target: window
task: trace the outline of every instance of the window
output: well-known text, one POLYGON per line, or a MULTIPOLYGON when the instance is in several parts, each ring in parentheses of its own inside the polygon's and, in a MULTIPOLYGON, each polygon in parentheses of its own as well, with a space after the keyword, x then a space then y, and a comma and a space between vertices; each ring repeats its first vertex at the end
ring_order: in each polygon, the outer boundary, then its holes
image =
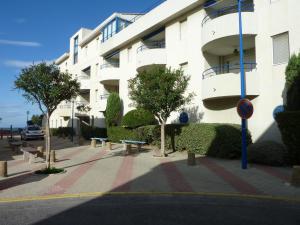
POLYGON ((289 43, 289 37, 288 32, 280 34, 279 34, 272 37, 273 41, 273 64, 277 64, 286 63, 288 62, 290 56, 289 43))
POLYGON ((78 37, 77 35, 74 39, 74 53, 73 60, 73 64, 76 64, 78 61, 78 37))
POLYGON ((181 40, 185 40, 187 35, 187 21, 186 19, 180 22, 179 38, 181 40))
POLYGON ((98 76, 98 72, 100 68, 99 69, 99 64, 97 63, 95 67, 95 76, 98 76))

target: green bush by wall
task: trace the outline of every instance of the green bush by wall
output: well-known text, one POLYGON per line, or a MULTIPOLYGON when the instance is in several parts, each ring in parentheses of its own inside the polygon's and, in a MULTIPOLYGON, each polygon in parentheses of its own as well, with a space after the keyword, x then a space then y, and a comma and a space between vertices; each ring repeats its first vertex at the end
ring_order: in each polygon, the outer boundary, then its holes
MULTIPOLYGON (((213 157, 233 159, 241 157, 241 131, 239 125, 225 124, 207 124, 203 123, 201 124, 191 124, 187 125, 175 124, 170 124, 166 126, 166 147, 174 151, 178 150, 179 151, 187 150, 196 153, 213 157)), ((147 141, 150 144, 160 146, 160 126, 144 126, 136 129, 139 139, 147 141)), ((247 143, 251 144, 252 142, 250 133, 248 133, 247 139, 247 143)))
POLYGON ((108 137, 111 142, 118 143, 120 142, 120 140, 128 139, 131 140, 139 140, 139 137, 136 131, 137 130, 132 129, 128 129, 123 127, 110 127, 106 129, 108 130, 107 131, 108 137))
POLYGON ((60 127, 58 128, 51 128, 50 131, 53 137, 54 136, 62 137, 65 136, 63 137, 68 137, 72 135, 73 132, 73 135, 76 135, 76 133, 74 129, 73 128, 73 131, 71 127, 60 127))
POLYGON ((278 113, 276 116, 276 120, 278 124, 279 129, 280 129, 283 142, 286 146, 288 150, 289 158, 290 161, 292 165, 299 165, 300 163, 300 111, 284 111, 286 112, 278 113))
POLYGON ((257 143, 253 144, 248 147, 248 161, 252 163, 262 164, 266 165, 275 166, 284 166, 289 164, 288 159, 288 153, 286 148, 281 144, 271 141, 264 141, 257 143))
POLYGON ((141 126, 152 125, 158 124, 158 123, 153 114, 147 110, 140 108, 139 109, 135 109, 130 111, 123 117, 122 122, 122 126, 129 128, 136 128, 141 126))
POLYGON ((82 125, 81 128, 81 134, 83 138, 84 136, 84 139, 89 140, 91 138, 95 137, 102 138, 106 138, 107 136, 107 129, 105 128, 101 128, 88 126, 86 125, 82 125))

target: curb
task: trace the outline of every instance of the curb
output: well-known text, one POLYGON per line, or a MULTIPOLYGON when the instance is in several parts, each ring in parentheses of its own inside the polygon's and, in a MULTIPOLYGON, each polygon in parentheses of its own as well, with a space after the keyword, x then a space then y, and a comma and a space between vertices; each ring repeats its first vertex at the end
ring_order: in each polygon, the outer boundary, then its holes
POLYGON ((285 197, 281 197, 264 195, 256 195, 234 194, 226 193, 192 192, 91 192, 89 193, 65 194, 51 195, 37 196, 33 196, 13 198, 0 198, 0 203, 28 202, 33 201, 53 200, 58 199, 86 198, 91 197, 119 196, 147 196, 151 197, 160 196, 184 196, 215 197, 232 198, 236 198, 252 200, 261 200, 280 201, 294 203, 300 203, 300 198, 285 197))

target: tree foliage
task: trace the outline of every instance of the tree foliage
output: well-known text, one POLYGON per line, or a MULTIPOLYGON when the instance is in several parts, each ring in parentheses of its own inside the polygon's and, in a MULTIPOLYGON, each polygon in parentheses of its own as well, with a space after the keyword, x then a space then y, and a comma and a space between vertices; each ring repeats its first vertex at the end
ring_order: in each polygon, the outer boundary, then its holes
POLYGON ((161 125, 161 154, 166 156, 165 149, 165 125, 172 112, 179 110, 182 106, 191 101, 193 94, 189 94, 185 95, 188 84, 190 77, 185 75, 182 70, 173 70, 170 68, 166 68, 156 65, 147 70, 142 71, 134 78, 129 81, 129 88, 130 90, 129 95, 131 99, 138 108, 143 108, 151 112, 159 121, 161 125))
POLYGON ((70 100, 78 95, 80 90, 80 84, 76 80, 72 79, 71 75, 67 73, 60 72, 59 68, 53 64, 49 65, 45 63, 41 63, 39 64, 30 66, 21 70, 21 72, 19 76, 15 82, 15 87, 23 92, 23 96, 30 102, 37 103, 41 111, 45 114, 48 113, 50 116, 56 108, 61 101, 70 100))
POLYGON ((109 127, 118 125, 120 120, 122 107, 122 103, 118 93, 113 92, 113 93, 110 94, 107 100, 107 104, 105 114, 106 125, 109 127))
POLYGON ((15 82, 15 87, 23 92, 23 96, 31 103, 37 103, 42 113, 46 116, 47 120, 46 129, 46 135, 47 167, 50 168, 50 156, 51 144, 49 122, 50 117, 57 107, 62 101, 69 101, 74 98, 79 94, 80 89, 80 85, 76 80, 72 79, 71 75, 67 73, 60 72, 59 68, 54 64, 49 65, 45 63, 41 63, 36 65, 32 65, 26 68, 22 69, 20 74, 17 78, 15 82))
POLYGON ((45 116, 42 115, 32 115, 32 116, 31 120, 33 124, 40 126, 42 126, 43 117, 45 116))
POLYGON ((170 68, 166 68, 159 66, 153 66, 151 69, 142 71, 134 78, 129 81, 130 97, 133 101, 137 107, 143 108, 150 111, 154 115, 156 116, 161 123, 169 118, 171 113, 179 109, 191 100, 193 95, 192 94, 184 95, 188 85, 190 78, 189 76, 185 76, 182 70, 173 70, 170 68))
POLYGON ((286 108, 287 110, 294 111, 300 110, 300 53, 297 55, 293 55, 289 61, 288 65, 286 69, 286 85, 287 89, 286 108))

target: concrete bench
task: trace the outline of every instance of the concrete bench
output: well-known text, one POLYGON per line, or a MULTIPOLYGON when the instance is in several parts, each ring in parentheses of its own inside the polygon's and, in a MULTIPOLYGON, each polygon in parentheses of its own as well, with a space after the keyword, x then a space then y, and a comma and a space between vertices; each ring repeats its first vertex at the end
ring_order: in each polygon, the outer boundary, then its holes
POLYGON ((91 146, 95 148, 96 146, 96 142, 99 141, 102 143, 102 147, 105 147, 105 145, 108 140, 108 138, 103 138, 99 137, 101 138, 91 138, 91 146))
POLYGON ((40 151, 37 150, 37 149, 30 147, 23 147, 19 150, 22 152, 23 152, 23 160, 27 161, 27 159, 30 164, 35 162, 35 159, 40 155, 40 151))
POLYGON ((137 145, 138 153, 141 149, 141 146, 147 143, 143 141, 129 140, 119 140, 123 143, 124 146, 124 150, 129 153, 131 153, 131 145, 137 145))

